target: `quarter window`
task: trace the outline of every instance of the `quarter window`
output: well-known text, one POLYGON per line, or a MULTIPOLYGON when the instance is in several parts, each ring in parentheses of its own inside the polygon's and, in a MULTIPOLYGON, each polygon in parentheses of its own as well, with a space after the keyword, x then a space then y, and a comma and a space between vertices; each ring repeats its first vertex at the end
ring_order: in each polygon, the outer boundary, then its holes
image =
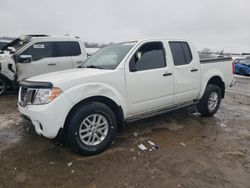
POLYGON ((165 56, 163 44, 160 42, 151 42, 146 44, 145 44, 139 48, 132 58, 130 62, 129 67, 131 72, 147 70, 161 68, 166 67, 165 56))
POLYGON ((169 42, 170 47, 174 63, 174 65, 178 66, 188 64, 192 61, 193 58, 192 57, 191 51, 189 46, 188 43, 184 42, 169 42))

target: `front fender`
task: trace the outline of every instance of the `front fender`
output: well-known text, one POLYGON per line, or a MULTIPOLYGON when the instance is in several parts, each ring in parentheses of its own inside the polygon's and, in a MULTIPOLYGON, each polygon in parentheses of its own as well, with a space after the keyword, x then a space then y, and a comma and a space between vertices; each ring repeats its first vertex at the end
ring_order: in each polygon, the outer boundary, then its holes
POLYGON ((110 99, 115 102, 119 107, 120 105, 123 110, 124 115, 125 115, 127 111, 126 105, 124 98, 119 91, 115 88, 107 84, 101 83, 85 83, 87 84, 83 84, 77 85, 64 91, 64 93, 72 102, 72 107, 74 106, 85 99, 89 98, 90 97, 101 96, 106 97, 110 99))
POLYGON ((0 73, 5 76, 8 80, 14 81, 16 76, 16 69, 15 62, 13 58, 13 56, 11 56, 7 55, 3 56, 4 55, 0 56, 0 60, 1 68, 0 73), (9 69, 11 68, 12 70, 9 69))

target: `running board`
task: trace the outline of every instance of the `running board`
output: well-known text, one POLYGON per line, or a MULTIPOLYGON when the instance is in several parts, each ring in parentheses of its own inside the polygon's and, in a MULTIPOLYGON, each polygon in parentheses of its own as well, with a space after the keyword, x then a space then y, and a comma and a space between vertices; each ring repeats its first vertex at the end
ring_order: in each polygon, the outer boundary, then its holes
POLYGON ((196 100, 197 101, 186 102, 176 106, 172 107, 164 108, 160 109, 145 113, 133 116, 126 119, 125 118, 125 122, 129 123, 130 122, 138 121, 139 120, 148 118, 152 117, 156 115, 160 115, 168 112, 177 110, 183 108, 195 105, 196 104, 200 102, 196 100))

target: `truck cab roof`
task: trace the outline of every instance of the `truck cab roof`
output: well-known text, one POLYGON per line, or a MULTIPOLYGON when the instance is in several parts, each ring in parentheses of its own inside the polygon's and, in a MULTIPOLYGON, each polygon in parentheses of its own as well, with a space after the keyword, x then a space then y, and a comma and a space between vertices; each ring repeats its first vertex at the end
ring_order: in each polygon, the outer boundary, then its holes
POLYGON ((184 41, 189 42, 189 40, 185 39, 177 39, 163 38, 138 38, 138 39, 126 41, 121 41, 125 43, 130 42, 139 42, 137 43, 143 42, 158 41, 184 41))

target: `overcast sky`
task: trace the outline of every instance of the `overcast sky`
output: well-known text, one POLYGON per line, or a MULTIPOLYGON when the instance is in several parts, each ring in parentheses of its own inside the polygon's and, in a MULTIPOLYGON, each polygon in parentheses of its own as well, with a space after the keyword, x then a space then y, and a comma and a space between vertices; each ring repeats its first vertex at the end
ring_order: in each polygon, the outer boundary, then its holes
POLYGON ((21 34, 45 34, 62 35, 67 33, 79 36, 85 41, 94 42, 108 42, 112 41, 116 42, 140 38, 150 38, 154 37, 190 39, 200 49, 207 47, 217 50, 226 49, 226 51, 234 51, 241 52, 245 51, 250 52, 250 0, 150 0, 0 0, 0 35, 11 36, 17 36, 21 34))

